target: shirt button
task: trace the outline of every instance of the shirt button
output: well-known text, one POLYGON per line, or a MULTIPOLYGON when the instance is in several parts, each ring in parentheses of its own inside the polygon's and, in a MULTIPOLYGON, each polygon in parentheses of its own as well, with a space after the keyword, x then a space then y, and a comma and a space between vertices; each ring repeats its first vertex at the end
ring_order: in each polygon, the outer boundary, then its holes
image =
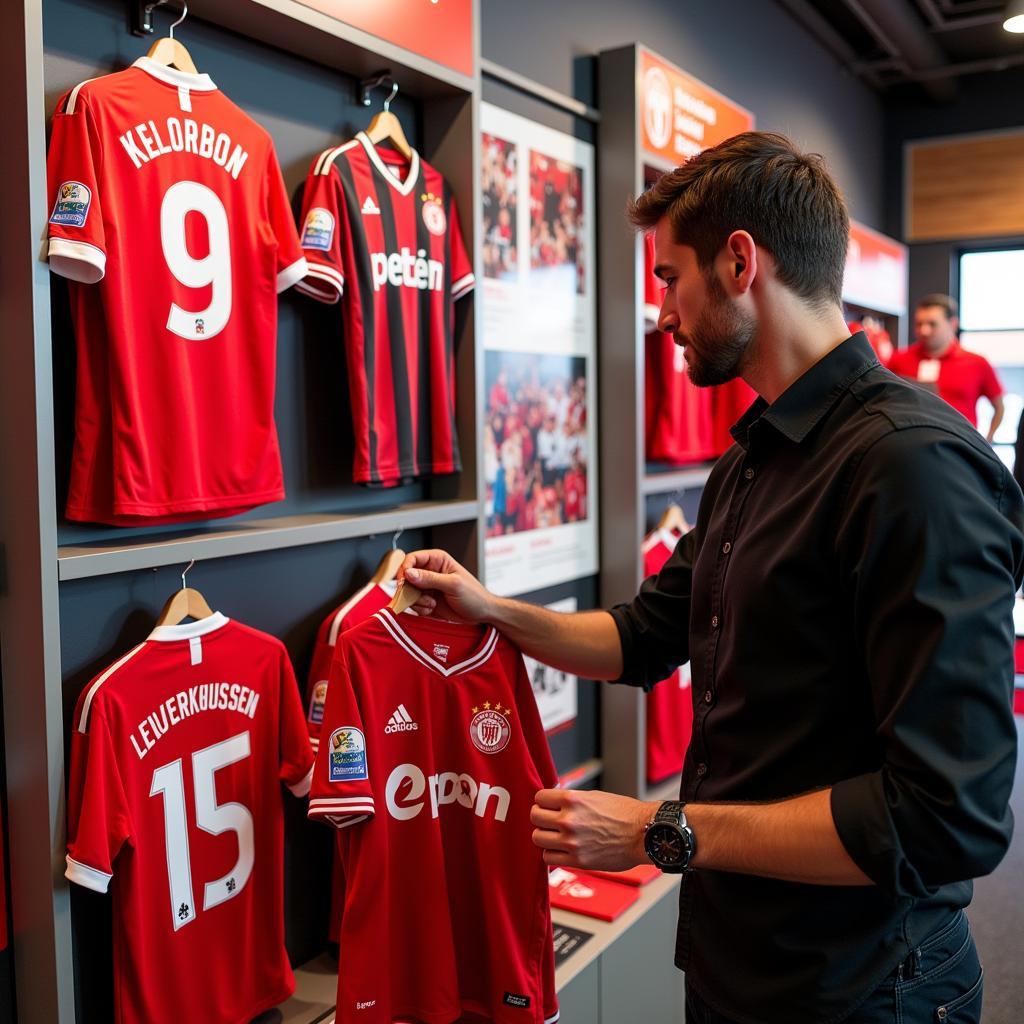
POLYGON ((719 616, 714 615, 711 620, 712 628, 717 629, 719 626, 719 616))
POLYGON ((745 478, 749 481, 753 479, 755 474, 753 468, 747 468, 744 473, 745 478))
POLYGON ((703 698, 705 703, 709 705, 712 701, 713 697, 712 691, 709 689, 704 692, 703 698))
POLYGON ((728 554, 731 550, 731 546, 732 548, 731 542, 726 541, 723 545, 722 550, 723 554, 728 554))
POLYGON ((706 763, 700 763, 697 767, 697 774, 702 777, 706 775, 708 770, 706 763))

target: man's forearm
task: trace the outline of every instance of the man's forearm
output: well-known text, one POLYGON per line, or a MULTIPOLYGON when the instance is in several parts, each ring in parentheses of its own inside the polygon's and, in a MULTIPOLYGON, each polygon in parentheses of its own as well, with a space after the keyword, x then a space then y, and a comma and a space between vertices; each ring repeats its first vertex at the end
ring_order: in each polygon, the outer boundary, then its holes
POLYGON ((524 602, 503 598, 494 598, 487 618, 528 655, 551 667, 587 678, 602 680, 619 678, 623 668, 621 642, 617 628, 610 614, 604 611, 592 611, 577 613, 561 613, 524 602))

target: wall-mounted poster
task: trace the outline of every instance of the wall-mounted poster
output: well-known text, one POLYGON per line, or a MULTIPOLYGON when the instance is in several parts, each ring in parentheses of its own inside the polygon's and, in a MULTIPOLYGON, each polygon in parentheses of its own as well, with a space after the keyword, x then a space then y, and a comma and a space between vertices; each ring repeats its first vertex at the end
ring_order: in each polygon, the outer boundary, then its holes
POLYGON ((518 594, 593 574, 597 572, 596 381, 594 275, 594 157, 591 145, 485 103, 482 107, 484 392, 483 437, 487 511, 485 579, 490 588, 501 595, 518 594))
MULTIPOLYGON (((576 718, 578 713, 578 676, 553 668, 524 655, 525 666, 531 682, 544 730, 549 735, 568 727, 576 718)), ((571 597, 545 605, 551 610, 561 612, 576 612, 578 605, 576 598, 571 597)))

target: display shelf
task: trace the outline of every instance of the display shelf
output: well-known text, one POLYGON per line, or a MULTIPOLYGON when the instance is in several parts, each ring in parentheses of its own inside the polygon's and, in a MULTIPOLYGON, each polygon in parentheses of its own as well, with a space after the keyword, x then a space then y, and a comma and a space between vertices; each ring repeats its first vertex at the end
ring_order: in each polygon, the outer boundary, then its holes
POLYGON ((278 1017, 273 1018, 275 1024, 325 1024, 332 1019, 336 1003, 338 970, 338 960, 325 953, 295 969, 296 991, 288 1000, 277 1008, 278 1017))
POLYGON ((702 488, 706 483, 715 464, 696 466, 685 469, 666 472, 646 473, 642 481, 642 494, 647 495, 654 495, 694 488, 702 488))
POLYGON ((349 515, 304 514, 247 521, 236 525, 161 538, 146 537, 115 544, 106 543, 77 546, 65 546, 58 549, 58 576, 61 581, 89 578, 115 573, 166 566, 186 561, 225 557, 361 537, 377 534, 477 521, 480 505, 476 500, 443 502, 419 501, 379 511, 349 515))
POLYGON ((559 783, 563 788, 580 788, 598 780, 603 772, 603 761, 598 758, 592 758, 562 774, 559 783))

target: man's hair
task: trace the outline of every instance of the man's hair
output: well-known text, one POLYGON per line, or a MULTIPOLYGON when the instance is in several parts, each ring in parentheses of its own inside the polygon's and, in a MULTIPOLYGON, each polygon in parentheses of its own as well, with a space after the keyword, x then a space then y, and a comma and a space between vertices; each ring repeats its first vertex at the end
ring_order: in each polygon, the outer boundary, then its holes
POLYGON ((627 217, 637 229, 650 230, 667 214, 675 243, 694 247, 702 271, 709 268, 733 231, 744 230, 774 258, 778 280, 811 305, 841 304, 842 285, 849 238, 849 219, 844 199, 820 155, 800 153, 786 137, 777 133, 745 132, 704 151, 665 175, 627 206, 627 217))
POLYGON ((917 303, 915 309, 920 309, 928 307, 939 307, 944 311, 948 320, 958 316, 958 303, 954 298, 948 295, 940 293, 932 293, 921 298, 917 303))

